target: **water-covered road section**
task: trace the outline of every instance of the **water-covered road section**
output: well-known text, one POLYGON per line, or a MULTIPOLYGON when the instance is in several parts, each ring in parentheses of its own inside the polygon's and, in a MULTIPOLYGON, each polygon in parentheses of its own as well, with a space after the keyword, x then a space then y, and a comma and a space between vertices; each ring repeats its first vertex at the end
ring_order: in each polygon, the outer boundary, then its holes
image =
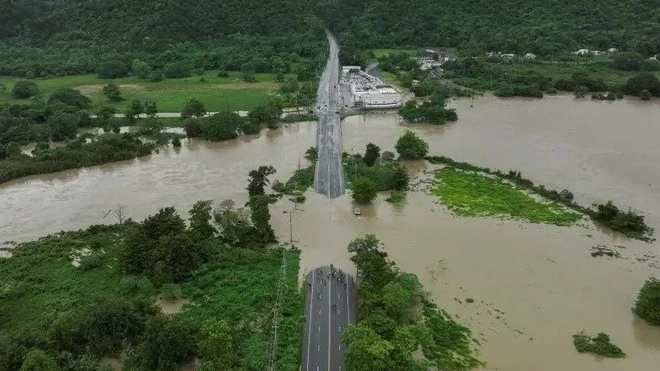
POLYGON ((315 170, 314 189, 319 193, 335 199, 345 193, 344 177, 342 165, 341 108, 339 92, 339 61, 338 56, 339 50, 336 40, 330 32, 326 31, 329 44, 329 55, 326 66, 319 83, 317 98, 316 114, 319 118, 316 141, 318 152, 318 159, 315 170))

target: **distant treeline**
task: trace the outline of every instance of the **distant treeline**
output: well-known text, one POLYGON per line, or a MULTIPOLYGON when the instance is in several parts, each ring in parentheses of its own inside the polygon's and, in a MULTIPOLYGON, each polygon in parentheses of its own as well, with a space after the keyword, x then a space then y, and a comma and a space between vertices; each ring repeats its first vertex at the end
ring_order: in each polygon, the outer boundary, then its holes
POLYGON ((330 26, 340 34, 344 61, 355 62, 360 56, 359 51, 368 48, 385 48, 407 46, 438 46, 458 48, 462 53, 477 54, 487 51, 499 51, 506 53, 550 55, 575 51, 582 48, 605 50, 609 48, 638 52, 647 57, 660 52, 660 25, 658 21, 657 2, 632 0, 599 0, 597 4, 568 0, 504 0, 500 1, 482 0, 465 1, 461 0, 387 0, 369 0, 359 1, 340 0, 325 3, 321 14, 330 26))
POLYGON ((0 75, 14 75, 30 77, 94 73, 105 60, 119 59, 128 64, 135 58, 144 60, 157 70, 162 70, 167 63, 183 62, 192 69, 223 69, 237 70, 246 63, 264 66, 263 70, 275 72, 272 57, 286 58, 290 54, 308 58, 326 50, 321 19, 313 15, 313 7, 304 0, 264 0, 190 1, 183 3, 171 0, 159 1, 149 0, 138 3, 124 0, 79 0, 46 2, 33 0, 0 2, 0 75))

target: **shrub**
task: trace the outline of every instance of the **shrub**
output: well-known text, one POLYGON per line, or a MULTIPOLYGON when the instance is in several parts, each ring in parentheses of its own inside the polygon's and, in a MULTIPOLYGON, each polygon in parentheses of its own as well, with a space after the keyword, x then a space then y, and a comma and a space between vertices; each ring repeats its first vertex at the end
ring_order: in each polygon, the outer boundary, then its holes
POLYGON ((608 335, 604 333, 598 333, 594 339, 590 337, 583 332, 573 335, 573 340, 576 350, 581 353, 587 352, 592 353, 609 358, 625 358, 626 354, 617 346, 611 343, 608 335))
POLYGON ((21 99, 29 98, 38 94, 39 94, 39 89, 36 83, 29 81, 23 80, 21 81, 17 81, 12 89, 11 94, 12 98, 21 99))
POLYGON ((638 295, 637 299, 635 303, 634 311, 639 317, 656 326, 660 326, 660 280, 653 278, 649 278, 644 284, 638 295))
POLYGON ((650 100, 652 95, 651 94, 648 90, 644 89, 640 91, 639 95, 642 101, 643 100, 650 100))
POLYGON ((200 123, 199 120, 192 119, 188 119, 184 125, 184 129, 187 137, 193 138, 196 137, 200 137, 202 128, 200 123))
POLYGON ((173 140, 172 138, 172 143, 173 147, 181 147, 181 142, 179 138, 174 138, 173 140))
POLYGON ((399 138, 395 146, 395 148, 400 157, 404 159, 419 159, 424 157, 428 152, 428 144, 411 131, 406 131, 406 133, 399 138))
POLYGON ((352 193, 353 200, 357 203, 361 204, 365 204, 369 203, 376 198, 378 189, 376 183, 370 179, 362 177, 364 178, 358 178, 353 181, 351 185, 352 193))
POLYGON ((191 70, 188 65, 182 62, 172 62, 164 65, 163 71, 164 75, 168 78, 178 78, 187 77, 191 76, 191 70))
POLYGON ((646 90, 652 94, 656 96, 660 96, 660 82, 656 76, 650 73, 641 73, 632 77, 627 81, 625 85, 624 90, 626 94, 635 95, 640 95, 642 90, 646 90))
POLYGON ((77 107, 81 109, 87 108, 91 105, 91 100, 77 90, 70 88, 61 88, 52 93, 48 101, 49 104, 56 102, 60 102, 64 103, 68 105, 77 107))
POLYGON ((158 70, 154 71, 152 71, 149 76, 149 81, 152 82, 159 82, 165 79, 163 78, 165 77, 162 71, 158 70))
POLYGON ((98 71, 99 78, 106 79, 111 79, 123 77, 127 76, 129 72, 129 68, 126 64, 121 61, 113 59, 104 62, 99 66, 98 71))

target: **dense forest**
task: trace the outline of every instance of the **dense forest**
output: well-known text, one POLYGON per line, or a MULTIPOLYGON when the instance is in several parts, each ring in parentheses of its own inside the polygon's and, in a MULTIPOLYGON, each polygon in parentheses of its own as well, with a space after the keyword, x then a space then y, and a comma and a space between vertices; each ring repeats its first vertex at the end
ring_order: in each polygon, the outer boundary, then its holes
POLYGON ((357 2, 353 0, 338 0, 325 7, 323 17, 336 31, 344 31, 361 46, 378 47, 409 46, 433 46, 456 47, 465 52, 500 51, 508 53, 531 53, 546 55, 585 48, 603 50, 614 47, 623 50, 635 51, 647 56, 660 52, 660 9, 656 0, 597 0, 589 2, 566 0, 470 0, 366 0, 357 2))
POLYGON ((0 74, 31 76, 63 75, 96 72, 99 64, 105 60, 118 57, 128 63, 134 58, 141 58, 156 68, 161 68, 168 62, 183 61, 196 68, 215 69, 232 65, 240 69, 240 64, 284 54, 295 53, 303 57, 313 56, 320 50, 325 49, 321 20, 313 15, 313 2, 309 0, 224 0, 220 1, 196 0, 183 2, 168 0, 135 2, 124 0, 56 0, 47 2, 35 0, 0 0, 0 74))
POLYGON ((121 59, 127 64, 136 57, 161 70, 168 63, 180 61, 199 69, 239 69, 243 63, 261 64, 276 56, 283 58, 291 54, 315 58, 325 50, 322 30, 324 23, 339 33, 343 51, 351 55, 375 47, 435 46, 454 47, 467 54, 492 50, 513 53, 531 52, 540 55, 569 52, 580 48, 601 49, 614 48, 638 52, 645 56, 660 52, 660 8, 655 0, 598 0, 587 3, 568 0, 503 0, 498 2, 487 0, 462 1, 458 0, 336 0, 324 2, 308 0, 195 0, 184 2, 170 0, 133 2, 125 0, 52 0, 0 0, 0 74, 34 77, 96 72, 101 63, 109 59, 121 59))

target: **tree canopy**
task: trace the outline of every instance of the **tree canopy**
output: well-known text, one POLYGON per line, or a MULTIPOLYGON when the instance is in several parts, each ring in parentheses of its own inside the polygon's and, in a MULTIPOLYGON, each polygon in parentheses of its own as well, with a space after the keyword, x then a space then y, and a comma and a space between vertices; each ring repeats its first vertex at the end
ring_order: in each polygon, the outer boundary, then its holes
POLYGON ((428 144, 411 131, 406 131, 397 141, 395 148, 401 158, 406 159, 419 159, 424 157, 428 152, 428 144))

